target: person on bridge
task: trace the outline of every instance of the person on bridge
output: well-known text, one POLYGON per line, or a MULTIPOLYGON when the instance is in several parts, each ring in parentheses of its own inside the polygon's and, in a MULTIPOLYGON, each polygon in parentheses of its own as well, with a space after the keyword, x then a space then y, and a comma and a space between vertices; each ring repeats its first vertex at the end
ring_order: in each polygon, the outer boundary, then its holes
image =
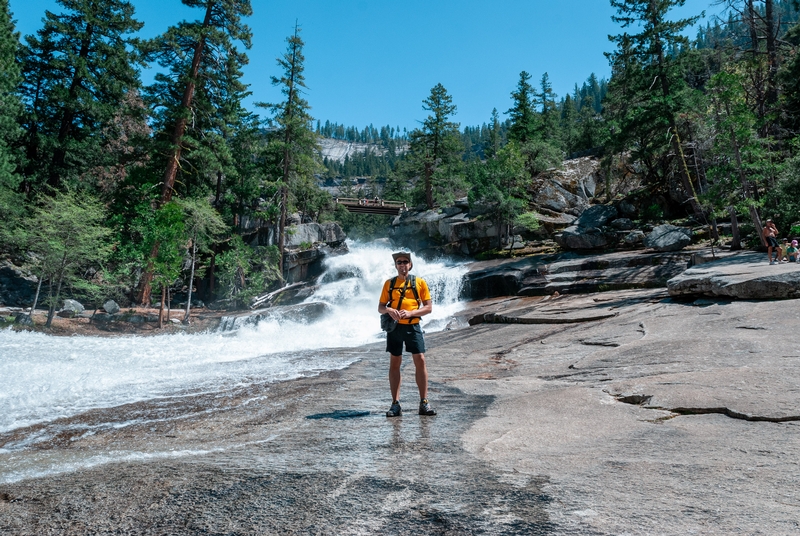
POLYGON ((383 286, 378 307, 379 314, 388 313, 398 324, 395 329, 387 333, 387 343, 386 350, 390 355, 389 379, 392 401, 387 417, 396 417, 402 414, 400 403, 401 368, 403 347, 411 353, 415 368, 415 377, 420 397, 419 414, 429 416, 436 415, 427 399, 428 383, 428 374, 425 358, 425 346, 423 334, 420 324, 420 317, 432 313, 432 301, 427 283, 422 279, 409 274, 413 266, 410 252, 398 252, 392 254, 397 272, 397 276, 386 281, 383 286))

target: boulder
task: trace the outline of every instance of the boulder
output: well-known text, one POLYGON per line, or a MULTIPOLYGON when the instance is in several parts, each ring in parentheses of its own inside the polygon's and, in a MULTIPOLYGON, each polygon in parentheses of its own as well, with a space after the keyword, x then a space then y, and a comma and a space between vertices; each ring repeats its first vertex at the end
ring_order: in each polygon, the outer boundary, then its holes
POLYGON ((74 310, 70 309, 65 309, 56 313, 58 317, 67 318, 73 318, 77 316, 76 312, 74 310))
POLYGON ((106 324, 115 320, 115 316, 111 314, 98 312, 91 318, 91 321, 96 324, 106 324))
POLYGON ((542 173, 537 178, 538 184, 534 191, 533 200, 538 206, 561 213, 580 213, 589 203, 589 199, 595 195, 598 182, 600 182, 600 161, 592 156, 565 160, 560 168, 542 173))
POLYGON ((628 231, 634 229, 634 225, 633 221, 628 218, 619 218, 610 222, 610 226, 614 228, 614 229, 628 231))
POLYGON ((616 207, 619 213, 626 217, 634 217, 637 213, 636 207, 632 204, 624 200, 617 203, 616 207))
POLYGON ((649 253, 617 251, 600 255, 583 256, 573 252, 556 255, 534 255, 519 259, 509 259, 477 262, 465 277, 464 296, 474 300, 503 296, 547 296, 555 293, 570 294, 619 289, 644 288, 664 288, 668 280, 683 272, 689 257, 688 253, 649 253))
POLYGON ((103 309, 111 315, 119 313, 120 307, 114 300, 108 299, 103 305, 103 309))
POLYGON ((677 251, 690 244, 692 240, 692 235, 691 230, 684 228, 675 226, 668 224, 663 224, 655 227, 649 235, 645 238, 644 243, 645 247, 653 249, 660 252, 677 251))
POLYGON ((623 242, 628 245, 632 246, 644 243, 645 233, 640 230, 634 230, 627 234, 623 238, 623 242))
POLYGON ((33 302, 38 282, 38 278, 34 275, 6 260, 0 260, 0 304, 19 307, 28 306, 33 302))
POLYGON ((24 313, 16 313, 14 322, 16 325, 27 326, 33 326, 34 324, 33 320, 28 314, 24 313))
POLYGON ((83 305, 75 300, 70 299, 66 299, 63 306, 61 312, 60 310, 59 316, 65 316, 60 313, 68 312, 66 311, 72 312, 72 317, 80 313, 84 312, 85 309, 83 305))
POLYGON ((556 242, 563 248, 571 250, 590 250, 599 249, 608 246, 611 241, 609 236, 596 227, 589 228, 576 226, 570 226, 554 237, 556 242))
POLYGON ((594 228, 599 228, 607 224, 608 221, 617 217, 618 213, 616 208, 611 205, 595 205, 588 208, 582 212, 579 218, 575 221, 575 225, 579 227, 594 228))
POLYGON ((789 263, 772 266, 768 264, 764 255, 751 252, 743 252, 737 255, 731 255, 687 269, 667 282, 667 287, 671 296, 680 297, 704 296, 759 300, 800 298, 800 267, 794 263, 789 263))

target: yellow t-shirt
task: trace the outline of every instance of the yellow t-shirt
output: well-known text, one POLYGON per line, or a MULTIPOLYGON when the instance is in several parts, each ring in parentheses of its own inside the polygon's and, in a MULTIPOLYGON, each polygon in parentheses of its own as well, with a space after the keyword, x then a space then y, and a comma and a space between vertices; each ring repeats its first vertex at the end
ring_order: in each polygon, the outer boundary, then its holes
MULTIPOLYGON (((398 278, 395 283, 395 286, 392 292, 390 307, 410 311, 418 309, 423 304, 416 301, 410 282, 401 302, 400 307, 396 307, 399 298, 405 283, 398 278)), ((416 276, 416 288, 421 303, 432 299, 426 281, 416 276)), ((391 283, 391 278, 384 283, 379 302, 385 305, 390 302, 389 291, 391 283)), ((417 324, 420 320, 419 316, 414 318, 400 320, 399 323, 408 324, 417 324)))

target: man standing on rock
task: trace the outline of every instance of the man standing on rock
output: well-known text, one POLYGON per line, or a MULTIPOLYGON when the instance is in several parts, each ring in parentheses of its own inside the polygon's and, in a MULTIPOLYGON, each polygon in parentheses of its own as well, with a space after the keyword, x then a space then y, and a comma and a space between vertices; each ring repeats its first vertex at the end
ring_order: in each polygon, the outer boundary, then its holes
POLYGON ((770 265, 775 264, 772 257, 773 248, 777 249, 777 256, 775 260, 780 264, 782 261, 782 249, 777 241, 778 231, 772 219, 767 219, 763 232, 768 251, 768 256, 770 265))
POLYGON ((393 402, 386 416, 391 417, 401 416, 402 412, 399 399, 403 345, 412 355, 416 371, 415 376, 420 396, 419 415, 437 415, 427 400, 428 376, 424 352, 425 348, 423 333, 420 324, 420 317, 432 313, 432 304, 430 292, 426 282, 422 279, 409 274, 413 266, 410 252, 399 252, 392 254, 397 272, 397 277, 388 280, 384 283, 377 310, 382 314, 387 313, 399 323, 395 329, 387 333, 387 342, 386 351, 390 353, 389 383, 393 402))

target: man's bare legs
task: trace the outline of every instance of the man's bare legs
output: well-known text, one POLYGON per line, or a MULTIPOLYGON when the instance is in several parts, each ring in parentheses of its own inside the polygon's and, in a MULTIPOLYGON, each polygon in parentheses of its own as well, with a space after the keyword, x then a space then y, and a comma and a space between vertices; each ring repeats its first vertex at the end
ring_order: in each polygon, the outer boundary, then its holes
MULTIPOLYGON (((424 353, 411 354, 415 365, 415 377, 420 395, 420 399, 426 399, 428 387, 428 375, 424 353)), ((400 369, 402 362, 402 356, 390 355, 389 379, 391 392, 393 401, 399 400, 399 396, 401 380, 401 374, 400 369)))
POLYGON ((399 400, 399 396, 401 377, 400 367, 402 362, 402 356, 390 355, 389 380, 391 393, 393 402, 399 400))

